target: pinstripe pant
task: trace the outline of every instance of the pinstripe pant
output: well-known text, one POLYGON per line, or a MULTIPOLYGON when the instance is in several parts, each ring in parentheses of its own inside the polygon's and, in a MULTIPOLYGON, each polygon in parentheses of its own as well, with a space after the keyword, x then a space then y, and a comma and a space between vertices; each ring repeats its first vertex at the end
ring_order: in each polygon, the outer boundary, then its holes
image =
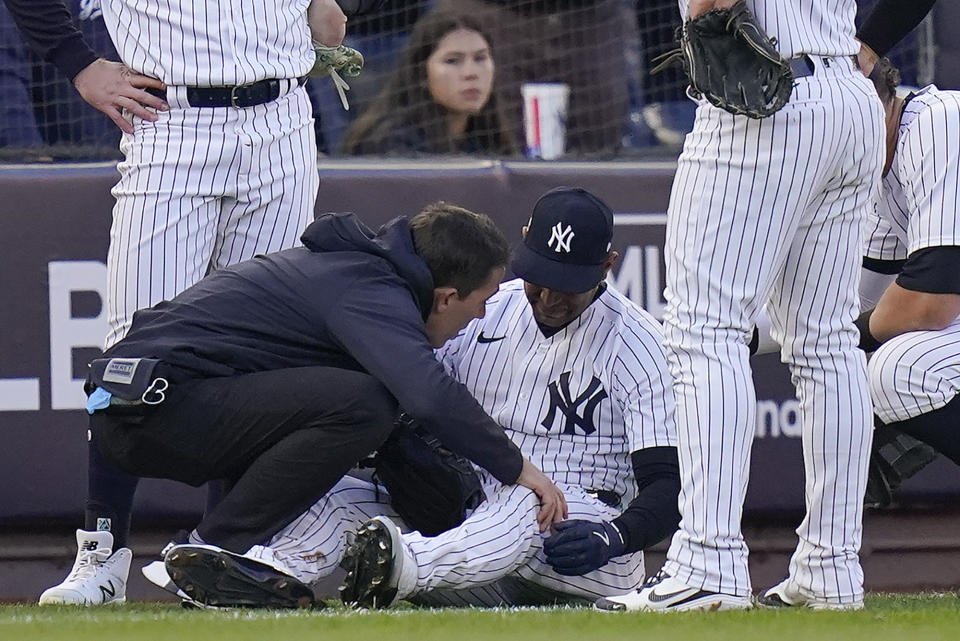
POLYGON ((680 158, 669 207, 666 240, 667 300, 665 342, 676 394, 682 521, 669 549, 666 572, 695 587, 746 597, 751 591, 741 520, 757 411, 747 346, 758 311, 768 301, 773 333, 790 368, 801 408, 807 515, 798 529, 799 545, 790 563, 790 577, 802 593, 840 604, 862 600, 862 573, 858 556, 871 424, 864 355, 856 347, 857 288, 862 250, 862 225, 877 190, 883 153, 883 112, 872 87, 846 59, 834 59, 828 69, 816 56, 816 74, 798 80, 791 101, 777 114, 759 121, 731 114, 702 102, 680 158))
POLYGON ((941 408, 951 401, 960 390, 960 320, 956 320, 943 330, 907 332, 886 342, 874 353, 869 362, 868 373, 875 414, 885 423, 904 421, 941 408))
POLYGON ((295 246, 303 229, 312 219, 319 183, 311 103, 302 86, 271 102, 247 108, 194 108, 187 105, 183 87, 170 87, 166 97, 172 108, 153 123, 134 118, 134 134, 124 134, 120 145, 125 158, 118 166, 121 178, 111 192, 116 197, 108 256, 108 347, 121 339, 129 328, 134 312, 176 295, 202 278, 207 272, 266 253, 295 246))
MULTIPOLYGON (((480 473, 487 499, 459 526, 435 537, 426 537, 417 532, 405 532, 402 540, 411 550, 418 566, 416 592, 410 600, 431 605, 471 605, 478 606, 525 605, 577 601, 592 601, 599 597, 625 593, 639 586, 645 576, 642 553, 618 557, 599 569, 577 578, 559 575, 546 563, 536 517, 540 505, 533 492, 521 486, 503 486, 486 474, 480 473)), ((248 554, 288 568, 298 578, 309 583, 331 573, 343 557, 347 535, 371 517, 384 514, 402 525, 384 489, 362 479, 344 477, 328 494, 303 515, 282 529, 267 546, 255 546, 248 554)), ((620 513, 575 486, 559 484, 567 499, 570 517, 595 521, 613 519, 620 513)))

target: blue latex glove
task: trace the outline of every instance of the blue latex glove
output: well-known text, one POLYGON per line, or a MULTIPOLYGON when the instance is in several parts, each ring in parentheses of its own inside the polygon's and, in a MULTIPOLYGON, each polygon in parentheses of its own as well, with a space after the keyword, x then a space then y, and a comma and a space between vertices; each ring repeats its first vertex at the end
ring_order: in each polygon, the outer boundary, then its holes
POLYGON ((570 576, 582 575, 602 567, 612 558, 623 555, 625 547, 623 539, 618 529, 610 522, 594 522, 582 520, 568 520, 554 524, 552 535, 544 539, 544 550, 548 562, 558 574, 570 576))
POLYGON ((88 398, 86 405, 87 412, 91 415, 97 411, 109 407, 113 395, 102 388, 96 388, 88 398))

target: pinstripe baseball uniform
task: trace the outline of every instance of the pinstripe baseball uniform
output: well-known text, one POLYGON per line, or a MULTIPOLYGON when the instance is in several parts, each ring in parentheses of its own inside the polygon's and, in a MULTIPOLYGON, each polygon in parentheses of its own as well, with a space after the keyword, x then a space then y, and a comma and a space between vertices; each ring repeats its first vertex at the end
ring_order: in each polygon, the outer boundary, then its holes
MULTIPOLYGON (((882 261, 903 260, 915 252, 930 248, 960 246, 960 150, 956 143, 960 134, 960 92, 942 91, 931 85, 914 94, 904 108, 899 127, 899 137, 890 170, 883 180, 883 194, 876 211, 871 217, 865 256, 882 261)), ((884 423, 903 421, 940 408, 952 400, 960 389, 960 320, 956 320, 943 330, 907 332, 886 341, 873 355, 867 368, 875 412, 884 423)))
MULTIPOLYGON (((629 454, 635 450, 673 445, 673 409, 658 323, 609 286, 575 321, 549 338, 539 330, 519 279, 504 283, 488 302, 486 314, 437 352, 448 371, 466 386, 491 416, 500 422, 525 456, 563 489, 572 519, 612 520, 637 493, 629 454), (606 505, 589 491, 602 489, 620 496, 619 505, 606 505)), ((599 569, 581 576, 560 576, 546 563, 536 519, 539 506, 535 494, 520 486, 502 486, 481 470, 487 500, 460 526, 433 538, 407 532, 403 537, 419 567, 414 599, 434 604, 492 605, 536 602, 572 596, 586 598, 622 593, 639 585, 644 574, 642 553, 617 557, 599 569)), ((330 572, 343 555, 345 533, 377 513, 397 518, 384 494, 369 482, 346 478, 312 509, 281 531, 266 548, 255 548, 248 553, 286 567, 301 580, 311 581, 330 572)))
POLYGON ((173 296, 198 281, 206 272, 265 253, 293 246, 311 217, 319 182, 315 165, 316 147, 311 106, 307 95, 296 79, 307 73, 315 61, 305 14, 309 0, 279 3, 262 1, 182 2, 155 5, 125 0, 102 0, 103 18, 123 62, 135 71, 161 79, 169 86, 165 96, 171 108, 155 123, 134 119, 135 134, 124 134, 120 145, 125 159, 118 167, 122 178, 112 191, 116 199, 108 260, 109 347, 126 334, 133 312, 173 296), (278 99, 245 108, 191 106, 186 87, 232 87, 279 78, 278 99))
MULTIPOLYGON (((854 37, 854 0, 771 0, 746 2, 784 57, 806 56, 809 74, 798 74, 791 100, 781 111, 760 121, 733 115, 702 101, 681 155, 669 205, 666 238, 667 301, 665 339, 677 405, 678 448, 681 467, 681 526, 672 542, 664 572, 689 587, 746 600, 751 591, 741 521, 757 407, 746 347, 759 309, 769 301, 774 338, 781 344, 800 399, 808 513, 797 531, 800 543, 790 563, 790 579, 807 596, 841 605, 862 601, 862 575, 858 555, 870 433, 870 412, 864 355, 856 349, 857 284, 862 245, 862 224, 872 203, 883 160, 883 111, 870 83, 859 74, 851 57, 859 49, 854 37)), ((687 16, 687 1, 680 0, 681 14, 687 16)))

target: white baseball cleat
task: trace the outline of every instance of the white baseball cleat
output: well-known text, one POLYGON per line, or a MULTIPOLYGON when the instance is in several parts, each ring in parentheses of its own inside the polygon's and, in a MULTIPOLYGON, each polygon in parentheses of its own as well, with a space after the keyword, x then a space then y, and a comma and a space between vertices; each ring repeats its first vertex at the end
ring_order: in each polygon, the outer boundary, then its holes
POLYGON ((194 606, 292 608, 324 607, 322 602, 316 602, 312 589, 292 575, 288 570, 262 560, 235 553, 209 544, 179 544, 170 548, 164 555, 166 574, 186 596, 185 601, 194 606))
POLYGON ((150 582, 160 588, 184 600, 191 598, 179 589, 170 576, 166 569, 164 560, 167 553, 175 546, 181 544, 188 542, 189 537, 186 531, 181 530, 174 539, 168 542, 162 549, 159 555, 159 559, 147 564, 141 568, 142 575, 150 582))
POLYGON ((167 572, 164 561, 157 560, 150 563, 141 568, 142 575, 150 582, 160 588, 182 599, 189 599, 188 595, 179 589, 167 572))
MULTIPOLYGON (((230 607, 226 607, 207 605, 192 598, 177 586, 166 570, 165 562, 161 560, 156 560, 144 566, 141 570, 142 575, 149 581, 158 587, 181 599, 181 606, 186 609, 230 610, 230 607)), ((162 557, 168 549, 176 545, 172 542, 161 551, 162 557)))
POLYGON ((799 590, 788 578, 763 592, 756 600, 759 605, 769 608, 798 607, 806 607, 813 610, 859 610, 863 608, 863 600, 847 603, 831 602, 826 600, 804 595, 799 590))
POLYGON ((752 608, 752 604, 750 598, 708 591, 695 587, 691 587, 661 570, 658 574, 648 580, 641 588, 625 595, 601 598, 596 601, 595 609, 606 611, 648 611, 661 612, 739 610, 752 608))
POLYGON ((113 553, 113 535, 108 531, 98 531, 92 532, 77 529, 76 535, 78 547, 77 555, 71 572, 63 582, 44 591, 39 600, 39 605, 84 605, 120 604, 125 602, 125 592, 132 555, 131 549, 122 548, 113 553))

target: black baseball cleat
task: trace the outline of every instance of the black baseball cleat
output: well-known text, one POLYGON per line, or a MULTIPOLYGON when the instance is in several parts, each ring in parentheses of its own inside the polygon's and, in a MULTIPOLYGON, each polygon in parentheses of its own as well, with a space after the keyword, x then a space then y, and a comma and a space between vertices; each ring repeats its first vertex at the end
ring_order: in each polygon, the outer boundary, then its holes
POLYGON ((357 533, 353 542, 347 548, 340 566, 347 571, 343 584, 339 589, 342 602, 349 607, 375 609, 388 607, 397 599, 400 567, 403 562, 400 546, 400 531, 388 518, 376 517, 363 524, 357 533))
POLYGON ((173 547, 165 554, 165 567, 169 576, 180 590, 191 600, 206 606, 222 607, 297 608, 324 607, 322 602, 317 602, 310 587, 292 576, 260 561, 230 552, 211 545, 188 544, 173 547))

